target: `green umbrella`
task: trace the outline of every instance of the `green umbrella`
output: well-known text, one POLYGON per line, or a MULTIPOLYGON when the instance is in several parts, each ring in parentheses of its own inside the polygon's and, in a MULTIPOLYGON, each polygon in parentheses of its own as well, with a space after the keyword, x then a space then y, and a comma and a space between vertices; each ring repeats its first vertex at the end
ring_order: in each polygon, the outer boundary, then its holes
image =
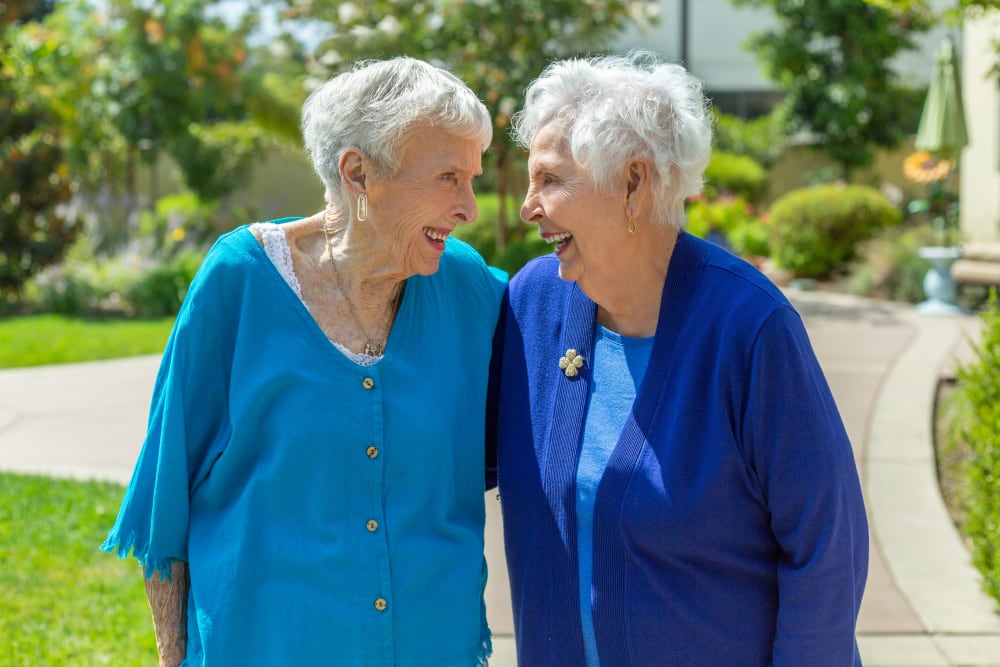
POLYGON ((954 159, 968 143, 968 136, 961 90, 961 80, 953 43, 950 38, 946 38, 936 52, 934 66, 915 141, 916 149, 924 150, 943 158, 954 159))

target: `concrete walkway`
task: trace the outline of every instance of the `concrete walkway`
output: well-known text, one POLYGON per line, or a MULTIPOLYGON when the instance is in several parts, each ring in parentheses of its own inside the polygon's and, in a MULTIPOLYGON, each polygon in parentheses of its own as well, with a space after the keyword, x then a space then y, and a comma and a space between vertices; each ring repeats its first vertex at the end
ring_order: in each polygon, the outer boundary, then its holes
MULTIPOLYGON (((962 352, 963 341, 976 330, 978 319, 970 316, 924 317, 910 307, 821 292, 788 292, 802 315, 854 444, 868 509, 872 538, 870 575, 857 630, 865 667, 1000 667, 1000 619, 980 587, 979 577, 949 517, 938 490, 933 450, 931 417, 937 380, 962 352)), ((127 482, 144 433, 146 413, 159 358, 150 356, 111 361, 0 371, 0 469, 16 471, 127 482)), ((511 614, 502 549, 499 510, 494 494, 487 494, 487 547, 491 578, 487 588, 487 607, 496 639, 491 667, 515 667, 511 614)))

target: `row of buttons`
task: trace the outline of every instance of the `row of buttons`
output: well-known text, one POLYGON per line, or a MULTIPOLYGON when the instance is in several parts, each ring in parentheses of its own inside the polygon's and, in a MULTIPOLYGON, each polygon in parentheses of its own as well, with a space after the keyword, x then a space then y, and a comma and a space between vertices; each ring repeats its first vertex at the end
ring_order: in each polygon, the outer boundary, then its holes
MULTIPOLYGON (((383 598, 377 598, 374 602, 374 608, 378 611, 385 611, 388 605, 387 600, 383 598)), ((377 447, 373 445, 366 448, 366 454, 370 459, 374 459, 378 457, 379 451, 377 447)), ((370 377, 365 377, 362 381, 362 386, 367 390, 372 390, 375 386, 374 380, 370 377)), ((366 522, 366 527, 368 531, 373 533, 378 530, 378 521, 371 519, 366 522)))

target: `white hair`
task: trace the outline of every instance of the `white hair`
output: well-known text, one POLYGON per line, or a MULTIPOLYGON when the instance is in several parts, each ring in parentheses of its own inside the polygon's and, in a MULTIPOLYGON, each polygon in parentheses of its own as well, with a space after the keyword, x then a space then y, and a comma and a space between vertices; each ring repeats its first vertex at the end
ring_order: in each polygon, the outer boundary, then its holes
POLYGON ((594 185, 602 193, 611 194, 615 180, 630 161, 643 158, 652 164, 653 215, 655 222, 681 227, 685 221, 684 200, 702 190, 704 170, 710 160, 712 139, 712 115, 700 82, 679 65, 668 63, 649 51, 636 51, 624 56, 604 56, 585 59, 567 59, 550 64, 527 89, 525 107, 512 118, 512 136, 521 147, 528 149, 534 136, 543 125, 553 121, 564 123, 563 130, 573 160, 589 174, 594 185))
POLYGON ((345 151, 353 147, 363 150, 373 161, 380 175, 390 177, 397 173, 397 159, 402 142, 409 130, 419 126, 430 126, 461 138, 477 140, 485 153, 492 139, 492 123, 486 107, 464 83, 450 72, 411 57, 398 57, 389 60, 360 62, 350 71, 337 75, 312 92, 303 105, 301 128, 305 146, 316 172, 324 184, 328 200, 343 188, 339 173, 339 162, 345 151))

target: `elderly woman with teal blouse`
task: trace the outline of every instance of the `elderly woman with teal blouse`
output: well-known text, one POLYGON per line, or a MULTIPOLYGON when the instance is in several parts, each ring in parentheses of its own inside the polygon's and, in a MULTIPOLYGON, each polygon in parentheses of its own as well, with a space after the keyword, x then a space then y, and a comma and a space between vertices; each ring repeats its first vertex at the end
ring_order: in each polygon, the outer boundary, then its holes
POLYGON ((747 262, 684 232, 684 200, 700 191, 711 144, 711 116, 698 82, 679 66, 641 54, 553 63, 527 90, 525 108, 515 117, 514 134, 529 153, 529 188, 520 215, 554 246, 555 253, 532 261, 511 280, 498 331, 492 420, 519 664, 535 667, 696 667, 860 666, 854 631, 867 571, 867 527, 854 454, 798 313, 779 290, 747 262))
POLYGON ((103 547, 124 557, 132 552, 143 566, 162 665, 357 665, 466 667, 485 664, 491 645, 483 601, 484 411, 491 343, 505 280, 493 274, 474 250, 449 235, 478 216, 472 181, 481 171, 481 155, 491 142, 492 124, 485 107, 457 77, 416 59, 402 58, 364 64, 321 85, 303 105, 304 142, 325 189, 326 209, 314 215, 243 226, 217 239, 191 286, 166 348, 155 386, 146 438, 116 523, 103 547))

